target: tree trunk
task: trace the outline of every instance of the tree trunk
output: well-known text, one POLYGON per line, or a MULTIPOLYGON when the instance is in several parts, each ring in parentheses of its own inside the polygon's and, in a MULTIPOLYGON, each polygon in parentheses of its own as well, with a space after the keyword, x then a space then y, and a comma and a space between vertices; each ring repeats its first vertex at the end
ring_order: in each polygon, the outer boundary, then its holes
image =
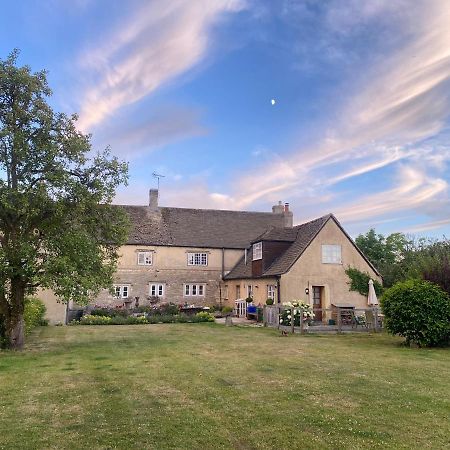
POLYGON ((19 350, 23 349, 25 338, 24 308, 25 294, 25 286, 22 280, 15 278, 11 279, 11 299, 10 303, 6 309, 4 318, 5 320, 5 324, 6 344, 8 348, 15 350, 19 350))
POLYGON ((21 314, 13 315, 6 320, 6 337, 9 342, 7 342, 7 346, 14 350, 19 350, 23 349, 24 344, 25 326, 23 313, 21 314))

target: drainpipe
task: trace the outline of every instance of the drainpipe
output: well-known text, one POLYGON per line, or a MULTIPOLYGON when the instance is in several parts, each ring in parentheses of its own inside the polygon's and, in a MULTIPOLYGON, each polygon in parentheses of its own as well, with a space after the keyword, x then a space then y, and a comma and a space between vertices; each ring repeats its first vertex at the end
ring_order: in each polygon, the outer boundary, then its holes
POLYGON ((225 272, 225 248, 222 248, 222 280, 220 284, 220 289, 219 293, 220 297, 219 298, 219 303, 221 309, 222 307, 222 285, 224 280, 225 272))
POLYGON ((277 303, 280 304, 281 302, 281 297, 280 280, 280 275, 276 276, 277 284, 277 303))
POLYGON ((222 281, 224 277, 225 267, 225 248, 222 248, 222 281))

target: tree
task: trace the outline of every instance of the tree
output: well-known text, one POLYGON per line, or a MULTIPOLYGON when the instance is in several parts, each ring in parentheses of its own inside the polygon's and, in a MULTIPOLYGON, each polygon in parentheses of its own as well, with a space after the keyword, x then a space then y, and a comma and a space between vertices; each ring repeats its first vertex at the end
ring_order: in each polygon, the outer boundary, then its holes
POLYGON ((127 232, 127 217, 121 209, 111 205, 117 186, 127 181, 127 165, 111 155, 108 149, 91 157, 90 136, 76 130, 77 117, 54 112, 46 101, 51 94, 45 71, 33 73, 29 66, 17 67, 18 51, 13 51, 6 60, 0 60, 0 308, 7 345, 12 348, 21 349, 24 342, 24 297, 33 294, 39 287, 51 289, 65 301, 72 300, 84 304, 101 289, 110 287, 118 258, 118 248, 125 241, 127 232))
POLYGON ((376 234, 375 229, 371 229, 364 235, 359 235, 354 241, 360 249, 381 273, 383 277, 384 286, 389 287, 397 282, 406 278, 406 272, 405 261, 409 259, 414 243, 402 233, 394 233, 386 237, 381 234, 376 234))
POLYGON ((408 274, 410 278, 420 278, 434 283, 438 285, 450 295, 450 242, 447 238, 440 241, 434 240, 422 241, 420 246, 414 253, 414 258, 411 258, 408 269, 408 274))

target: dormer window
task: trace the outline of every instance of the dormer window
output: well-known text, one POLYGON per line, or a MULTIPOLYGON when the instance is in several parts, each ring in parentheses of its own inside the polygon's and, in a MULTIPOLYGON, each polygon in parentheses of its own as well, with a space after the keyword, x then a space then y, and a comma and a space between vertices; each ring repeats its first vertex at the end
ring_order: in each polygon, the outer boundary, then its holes
POLYGON ((252 260, 257 260, 262 259, 262 242, 258 242, 258 243, 253 244, 253 256, 252 260))

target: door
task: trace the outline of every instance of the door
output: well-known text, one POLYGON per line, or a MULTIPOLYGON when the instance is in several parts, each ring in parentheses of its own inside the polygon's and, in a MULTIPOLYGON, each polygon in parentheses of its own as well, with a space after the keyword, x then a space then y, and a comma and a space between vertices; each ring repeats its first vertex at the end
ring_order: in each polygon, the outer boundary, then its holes
POLYGON ((323 287, 321 286, 313 286, 312 288, 313 302, 313 306, 314 320, 317 321, 322 321, 323 316, 322 307, 323 309, 322 301, 322 297, 323 287))

